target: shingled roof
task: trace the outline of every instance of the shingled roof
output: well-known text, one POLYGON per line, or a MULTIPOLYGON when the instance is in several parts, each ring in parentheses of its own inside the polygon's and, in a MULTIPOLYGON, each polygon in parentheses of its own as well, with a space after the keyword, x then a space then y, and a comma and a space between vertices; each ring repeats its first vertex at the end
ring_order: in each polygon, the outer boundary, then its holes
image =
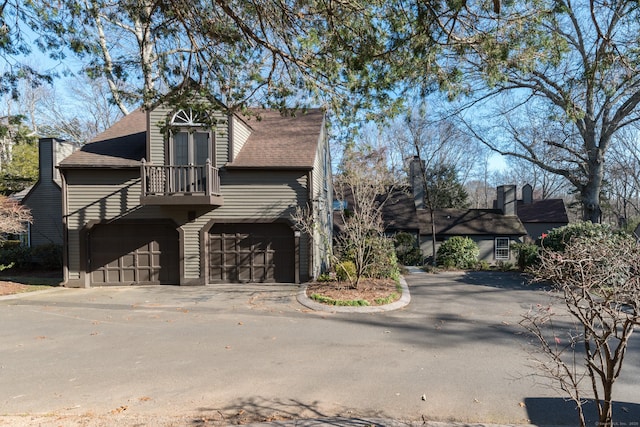
POLYGON ((112 126, 98 135, 91 141, 72 154, 60 163, 60 168, 115 167, 140 167, 140 162, 145 155, 146 149, 147 115, 142 109, 137 109, 117 122, 112 126))
MULTIPOLYGON (((503 215, 502 211, 497 209, 436 209, 435 214, 436 234, 441 237, 460 235, 465 236, 482 235, 525 236, 527 232, 518 217, 514 216, 503 215)), ((382 211, 383 219, 386 231, 390 232, 407 231, 419 231, 423 235, 431 233, 431 219, 429 210, 422 209, 416 210, 414 201, 409 189, 395 188, 386 195, 377 196, 380 201, 385 200, 382 211)), ((340 231, 342 226, 342 219, 339 212, 334 212, 334 231, 340 231)), ((349 199, 349 206, 353 206, 353 200, 349 199)))
MULTIPOLYGON (((518 217, 514 216, 503 215, 501 210, 493 209, 470 209, 466 210, 458 209, 439 209, 434 212, 435 216, 436 234, 440 236, 467 235, 513 235, 522 236, 528 234, 518 217)), ((429 211, 421 210, 418 212, 422 233, 431 229, 431 221, 429 211)))
POLYGON ((517 215, 523 223, 568 223, 569 221, 564 202, 562 199, 542 199, 540 200, 535 200, 530 203, 525 203, 521 200, 518 201, 517 210, 517 215))
POLYGON ((254 130, 233 162, 226 165, 227 167, 250 168, 313 168, 317 146, 320 138, 324 121, 324 111, 317 109, 299 112, 294 116, 286 116, 275 110, 252 110, 253 115, 243 119, 254 130))
MULTIPOLYGON (((233 162, 226 165, 227 167, 248 168, 292 168, 309 169, 313 168, 317 146, 321 136, 324 122, 324 112, 318 109, 298 113, 294 116, 283 116, 277 110, 252 110, 249 116, 240 118, 252 128, 251 135, 233 162)), ((139 108, 126 116, 59 164, 62 168, 111 167, 139 167, 141 159, 146 155, 147 123, 147 114, 139 108)))

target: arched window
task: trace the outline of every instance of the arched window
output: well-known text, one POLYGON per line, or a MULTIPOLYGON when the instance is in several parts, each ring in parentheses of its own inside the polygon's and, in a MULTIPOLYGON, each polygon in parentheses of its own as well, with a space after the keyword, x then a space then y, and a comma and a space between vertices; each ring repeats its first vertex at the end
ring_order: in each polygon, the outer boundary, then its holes
POLYGON ((170 163, 174 165, 204 165, 207 159, 213 160, 210 128, 205 127, 208 117, 206 113, 189 109, 185 110, 180 110, 173 114, 171 121, 172 128, 170 154, 170 163))
POLYGON ((185 110, 180 110, 176 112, 173 116, 171 120, 171 125, 176 126, 186 126, 199 127, 204 126, 208 119, 208 114, 204 112, 200 111, 196 111, 192 109, 185 110))
POLYGON ((176 191, 185 192, 201 191, 206 183, 207 169, 207 160, 215 164, 213 137, 210 125, 207 125, 208 114, 190 109, 176 111, 171 118, 171 133, 169 139, 169 163, 172 167, 176 191))

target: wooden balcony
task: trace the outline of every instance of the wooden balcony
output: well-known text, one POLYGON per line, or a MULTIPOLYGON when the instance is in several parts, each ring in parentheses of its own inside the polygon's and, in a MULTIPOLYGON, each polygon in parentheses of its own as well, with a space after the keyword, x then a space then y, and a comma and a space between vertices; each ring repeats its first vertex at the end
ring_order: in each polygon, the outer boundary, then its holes
POLYGON ((141 205, 180 205, 223 206, 223 199, 220 189, 220 181, 218 168, 213 167, 208 159, 205 165, 156 165, 148 164, 143 160, 141 168, 142 186, 141 205))

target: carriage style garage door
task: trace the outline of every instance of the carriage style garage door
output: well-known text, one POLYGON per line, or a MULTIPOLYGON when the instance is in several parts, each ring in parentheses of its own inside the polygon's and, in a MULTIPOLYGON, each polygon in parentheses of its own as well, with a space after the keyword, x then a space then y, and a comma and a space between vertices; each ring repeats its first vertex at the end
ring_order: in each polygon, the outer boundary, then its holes
POLYGON ((209 279, 210 283, 231 282, 273 282, 292 283, 295 279, 295 245, 293 231, 288 225, 281 223, 241 224, 215 224, 209 232, 209 279))
POLYGON ((170 225, 164 224, 134 223, 136 224, 120 224, 96 225, 89 231, 89 267, 91 278, 91 285, 167 284, 179 284, 179 242, 177 230, 170 225))

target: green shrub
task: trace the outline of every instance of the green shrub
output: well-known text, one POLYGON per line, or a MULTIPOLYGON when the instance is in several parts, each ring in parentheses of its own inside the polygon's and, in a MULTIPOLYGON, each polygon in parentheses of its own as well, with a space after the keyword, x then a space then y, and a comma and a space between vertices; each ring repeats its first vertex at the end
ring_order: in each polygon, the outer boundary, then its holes
POLYGON ((423 265, 423 255, 421 249, 416 244, 416 237, 409 233, 405 232, 401 232, 394 235, 394 245, 397 258, 399 263, 403 265, 408 265, 412 266, 417 265, 423 265))
POLYGON ((3 240, 5 241, 0 241, 0 250, 3 249, 8 249, 13 247, 20 246, 21 243, 20 240, 3 240))
POLYGON ((336 279, 335 274, 327 273, 323 273, 319 275, 317 279, 318 282, 330 282, 335 280, 336 279))
POLYGON ((490 264, 485 260, 479 260, 476 264, 474 268, 478 271, 488 271, 490 268, 490 264))
POLYGON ((318 294, 312 294, 311 299, 315 300, 321 303, 337 306, 368 306, 370 305, 368 301, 360 299, 352 300, 338 300, 325 296, 318 294))
POLYGON ((374 237, 369 239, 369 257, 370 263, 364 271, 364 276, 371 278, 390 278, 397 280, 400 274, 398 263, 392 240, 386 237, 374 237))
POLYGON ((537 264, 539 259, 538 254, 539 247, 535 244, 531 243, 513 243, 512 247, 516 253, 517 260, 518 264, 518 268, 523 271, 537 264))
MULTIPOLYGON (((392 240, 384 236, 374 235, 366 238, 365 252, 364 261, 366 266, 362 272, 362 277, 379 278, 394 278, 399 277, 400 272, 392 240)), ((351 261, 354 265, 357 258, 355 246, 337 247, 338 257, 344 261, 351 261)), ((351 278, 353 281, 356 277, 354 269, 354 274, 351 278)), ((336 273, 339 274, 338 267, 336 265, 336 273)))
POLYGON ((350 282, 355 280, 356 276, 356 268, 355 264, 351 261, 347 260, 339 263, 335 266, 336 276, 339 281, 346 281, 350 282))
POLYGON ((456 268, 467 269, 474 268, 477 262, 477 258, 479 254, 479 249, 476 243, 468 237, 455 236, 450 238, 441 244, 437 252, 437 256, 438 264, 448 268, 456 268))
POLYGON ((29 269, 33 268, 32 255, 32 249, 28 247, 10 245, 7 247, 3 247, 0 251, 0 265, 7 266, 11 265, 15 268, 20 269, 29 269))
POLYGON ((497 268, 501 271, 505 272, 510 271, 513 269, 514 265, 512 262, 504 261, 498 261, 497 266, 497 268))
POLYGON ((599 240, 621 236, 626 236, 629 234, 622 230, 617 230, 607 224, 596 224, 589 222, 576 222, 552 230, 546 235, 541 236, 540 245, 546 249, 558 252, 563 252, 566 246, 572 239, 585 238, 599 240))

